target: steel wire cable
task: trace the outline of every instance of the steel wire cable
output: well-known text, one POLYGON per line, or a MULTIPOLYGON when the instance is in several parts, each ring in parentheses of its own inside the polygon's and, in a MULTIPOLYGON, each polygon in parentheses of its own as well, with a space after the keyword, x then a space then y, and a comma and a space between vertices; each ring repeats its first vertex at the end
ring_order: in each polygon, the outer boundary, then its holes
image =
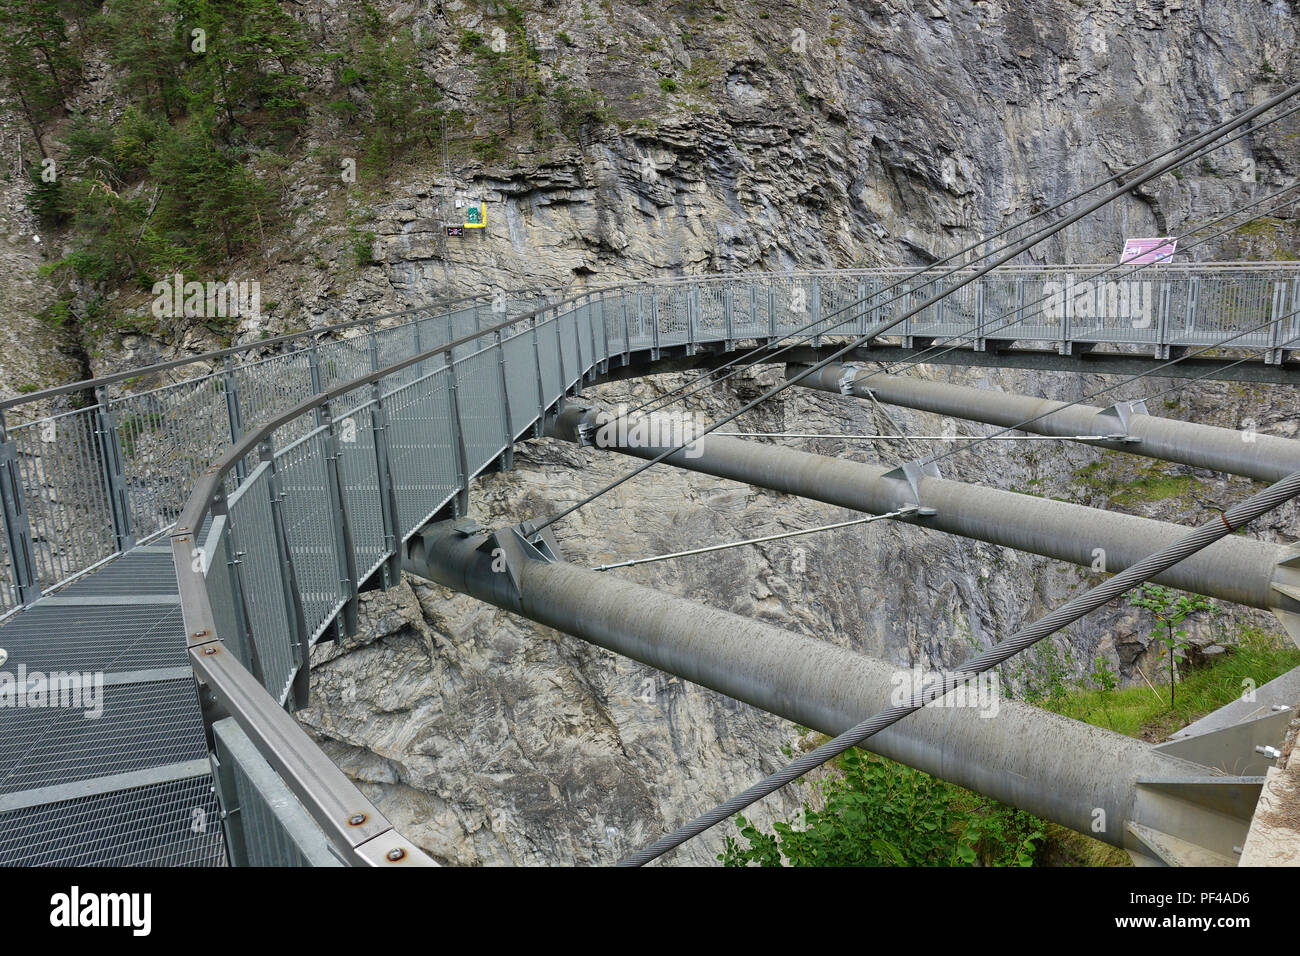
MULTIPOLYGON (((937 462, 958 453, 969 450, 984 442, 995 438, 1087 401, 1100 395, 1151 375, 1209 351, 1216 350, 1236 339, 1268 327, 1300 314, 1300 308, 1275 319, 1270 319, 1256 326, 1238 331, 1216 342, 1171 359, 1151 368, 1124 378, 1120 381, 1099 389, 1082 397, 1063 404, 1051 410, 1025 420, 1015 425, 1002 428, 988 435, 980 436, 971 442, 949 450, 940 455, 925 457, 926 462, 937 462)), ((1206 376, 1199 376, 1165 390, 1162 394, 1181 389, 1206 376)), ((1300 336, 1293 336, 1281 344, 1280 348, 1297 340, 1300 336)))
MULTIPOLYGON (((977 323, 960 332, 944 336, 942 342, 935 342, 915 354, 892 362, 880 363, 882 372, 892 373, 892 369, 924 363, 926 359, 948 354, 959 347, 954 345, 944 348, 946 343, 970 337, 972 333, 982 331, 977 323)), ((983 332, 1003 331, 1011 326, 1026 322, 1043 314, 1055 294, 1047 294, 993 320, 1002 324, 992 328, 983 328, 983 332), (1012 317, 1041 302, 1042 308, 1018 318, 1012 317)), ((1216 218, 1171 238, 1171 242, 1181 241, 1234 216, 1300 188, 1300 180, 1249 203, 1239 206, 1216 218)), ((1194 248, 1250 225, 1262 216, 1256 215, 1244 222, 1235 224, 1186 245, 1186 249, 1194 248)), ((1120 262, 1085 277, 1078 281, 1088 283, 1130 263, 1120 262)), ((1161 264, 1156 262, 1139 263, 1114 281, 1133 275, 1146 268, 1161 264)))
MULTIPOLYGON (((682 401, 708 387, 719 385, 731 378, 758 365, 771 364, 773 360, 808 342, 814 336, 798 334, 804 329, 822 325, 835 316, 858 307, 864 300, 860 300, 788 335, 797 339, 773 352, 767 353, 715 380, 707 380, 715 373, 734 364, 734 360, 717 367, 709 372, 629 411, 631 415, 651 404, 658 403, 652 412, 682 401), (674 397, 675 393, 697 382, 699 386, 674 397)), ((891 369, 923 363, 926 357, 936 358, 956 350, 959 345, 943 348, 946 343, 968 338, 981 330, 978 323, 960 332, 942 337, 942 342, 933 343, 914 355, 889 363, 881 363, 881 371, 890 373, 891 369)), ((1222 221, 1300 187, 1298 182, 1243 205, 1170 239, 1176 243, 1222 221)), ((1199 239, 1184 248, 1192 248, 1248 225, 1258 216, 1244 223, 1240 223, 1211 236, 1199 239)), ((1027 321, 1045 312, 1045 306, 1035 312, 995 327, 982 329, 986 333, 1004 330, 1010 325, 1027 321)), ((1087 282, 1125 265, 1133 265, 1130 259, 1105 268, 1081 280, 1087 282)), ((1004 319, 1034 305, 1046 302, 1052 296, 1044 296, 992 321, 1004 319)), ((857 317, 849 316, 832 326, 817 331, 814 335, 826 335, 857 317)), ((1135 264, 1127 275, 1134 274, 1158 262, 1135 264)), ((751 350, 744 358, 756 351, 751 350)), ((888 305, 900 296, 883 305, 888 305)))
MULTIPOLYGON (((1175 146, 1090 187, 1059 203, 972 244, 957 252, 902 277, 868 296, 781 336, 775 341, 796 340, 774 353, 761 356, 738 371, 769 362, 777 355, 783 354, 815 335, 828 334, 857 317, 851 316, 828 328, 818 328, 836 315, 866 305, 893 289, 979 247, 1079 199, 1116 179, 1173 151, 1175 146)), ((755 346, 746 352, 670 390, 663 395, 654 397, 631 409, 629 413, 640 411, 651 405, 662 407, 674 394, 702 381, 702 387, 723 382, 737 373, 731 373, 716 381, 709 381, 714 375, 769 347, 770 343, 766 346, 755 346)), ((1184 160, 1171 169, 1191 163, 1236 140, 1259 131, 1272 124, 1300 111, 1300 106, 1295 106, 1247 130, 1207 147, 1202 151, 1184 160)), ((928 280, 919 287, 907 290, 869 308, 874 309, 884 308, 945 277, 939 276, 928 280)), ((1007 243, 962 265, 959 269, 969 268, 981 260, 1009 247, 1012 243, 1007 243)), ((702 389, 697 388, 680 397, 686 398, 702 389)))
MULTIPOLYGON (((1235 331, 1230 335, 1224 337, 1211 344, 1169 360, 1151 369, 1124 378, 1117 382, 1099 389, 1082 397, 1034 417, 1025 420, 1014 426, 1005 427, 988 435, 982 436, 971 442, 955 447, 940 455, 922 456, 920 460, 928 462, 938 462, 962 451, 968 450, 985 442, 997 440, 1020 428, 1068 408, 1082 403, 1105 393, 1122 387, 1132 382, 1149 376, 1159 371, 1173 366, 1207 352, 1216 350, 1243 336, 1253 333, 1290 318, 1297 314, 1300 310, 1296 310, 1276 318, 1269 319, 1258 325, 1242 330, 1235 331)), ((1191 235, 1247 209, 1253 208, 1263 202, 1277 197, 1277 196, 1300 187, 1300 181, 1276 192, 1223 215, 1205 225, 1200 226, 1185 235, 1191 235)), ((1207 241, 1225 233, 1237 229, 1258 217, 1254 217, 1246 223, 1240 223, 1198 242, 1207 241)), ((698 438, 730 420, 724 419, 704 430, 698 438)), ((785 384, 794 384, 816 368, 816 366, 796 378, 790 380, 785 384)), ((652 461, 627 477, 633 476, 656 462, 652 461)), ((1153 263, 1144 263, 1135 267, 1130 274, 1153 263)), ((1199 380, 1213 373, 1206 373, 1189 380, 1189 382, 1199 380)), ((1111 270, 1109 268, 1093 275, 1090 279, 1111 270)), ((667 457, 685 445, 672 450, 662 457, 667 457)), ((1284 346, 1295 340, 1292 338, 1281 344, 1284 346)), ((1235 366, 1241 362, 1233 362, 1229 367, 1235 366)), ((1185 386, 1177 386, 1173 389, 1179 388, 1185 386)), ((945 351, 952 351, 954 347, 945 351)))
POLYGON ((1190 532, 1171 545, 1152 554, 1104 582, 1075 597, 993 647, 968 659, 957 671, 941 675, 939 680, 914 695, 906 705, 892 706, 859 723, 728 800, 620 862, 621 867, 642 866, 830 760, 983 673, 1181 561, 1198 552, 1278 506, 1300 495, 1300 472, 1295 472, 1234 506, 1190 532))
MULTIPOLYGON (((720 420, 706 427, 693 441, 731 421, 839 359, 853 350, 928 308, 958 289, 972 282, 1121 196, 1129 194, 1139 186, 1175 166, 1204 146, 1300 92, 1300 84, 1295 84, 1276 96, 1215 129, 1192 146, 1181 151, 1173 158, 1146 172, 1056 224, 1034 234, 971 274, 961 279, 950 289, 936 296, 932 296, 897 319, 885 322, 784 382, 770 389, 720 420)), ((692 442, 687 442, 667 450, 549 518, 539 522, 528 522, 533 532, 537 533, 671 456, 692 442)), ((947 277, 959 270, 952 270, 943 277, 947 277)))

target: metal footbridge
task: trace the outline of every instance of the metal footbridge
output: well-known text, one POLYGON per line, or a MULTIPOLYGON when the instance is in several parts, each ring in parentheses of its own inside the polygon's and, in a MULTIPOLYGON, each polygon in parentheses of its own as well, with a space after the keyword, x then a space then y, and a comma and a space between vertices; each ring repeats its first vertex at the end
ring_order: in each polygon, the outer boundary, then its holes
MULTIPOLYGON (((797 370, 942 287, 895 270, 709 276, 608 286, 569 296, 503 295, 469 298, 273 339, 0 402, 0 486, 4 522, 0 566, 0 864, 420 864, 429 862, 321 752, 290 714, 307 703, 310 648, 356 630, 359 595, 395 584, 404 568, 827 733, 842 731, 887 696, 889 667, 866 657, 565 564, 553 538, 521 528, 490 532, 464 520, 474 477, 512 466, 515 442, 546 434, 645 459, 670 448, 594 441, 609 413, 574 398, 585 386, 611 379, 717 365, 742 349, 797 370)), ((874 373, 863 363, 909 360, 1109 372, 1167 367, 1161 374, 1300 383, 1291 348, 1300 338, 1300 268, 1288 265, 1162 265, 1127 280, 1097 281, 1095 267, 1004 267, 971 282, 801 385, 1003 425, 1042 409, 1041 432, 1268 481, 1300 469, 1300 443, 1162 420, 1133 405, 1052 410, 1019 398, 874 373)), ((1162 749, 1014 704, 1000 721, 963 721, 956 711, 921 711, 872 742, 872 749, 1124 847, 1147 861, 1235 863, 1285 713, 1261 705, 1227 729, 1162 749), (1105 833, 1092 826, 1096 806, 1116 821, 1105 833)), ((731 438, 710 437, 698 454, 674 453, 671 464, 1087 566, 1094 554, 1062 531, 1086 522, 1118 571, 1182 530, 1159 522, 949 480, 925 460, 891 470, 731 438)), ((1300 556, 1284 547, 1233 535, 1156 578, 1172 585, 1274 612, 1293 636, 1300 633, 1300 556)))

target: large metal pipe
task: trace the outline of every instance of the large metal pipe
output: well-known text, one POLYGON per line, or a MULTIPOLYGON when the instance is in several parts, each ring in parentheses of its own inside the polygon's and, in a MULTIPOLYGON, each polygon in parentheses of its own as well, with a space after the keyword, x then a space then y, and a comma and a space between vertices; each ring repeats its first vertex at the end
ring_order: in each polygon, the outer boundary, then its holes
MULTIPOLYGON (((832 644, 699 604, 618 578, 536 555, 511 531, 485 536, 452 521, 428 527, 408 542, 404 570, 819 731, 834 735, 887 706, 908 672, 832 644)), ((1248 783, 1241 792, 1236 825, 1207 831, 1196 793, 1173 815, 1142 797, 1138 782, 1157 780, 1190 787, 1211 772, 1208 767, 1159 752, 1149 744, 998 696, 996 709, 929 706, 868 740, 870 750, 1118 846, 1150 854, 1125 824, 1138 822, 1159 830, 1195 831, 1198 843, 1225 857, 1245 832, 1239 816, 1249 817, 1252 792, 1248 783)))
MULTIPOLYGON (((1122 433, 1138 441, 1093 441, 1088 444, 1272 483, 1300 470, 1300 441, 1262 434, 1251 429, 1235 430, 1163 418, 1124 408, 1116 410, 924 380, 915 377, 869 372, 855 365, 831 364, 802 380, 798 384, 828 392, 875 398, 881 402, 1033 433, 1064 438, 1122 433)), ((792 364, 787 373, 791 379, 806 368, 792 364)))
MULTIPOLYGON (((913 520, 922 526, 1091 568, 1102 560, 1106 571, 1117 572, 1178 539, 1186 529, 1164 522, 924 475, 915 476, 915 486, 883 467, 811 454, 781 446, 758 443, 709 434, 692 447, 675 452, 665 460, 673 465, 871 514, 881 514, 912 506, 934 509, 935 514, 913 520)), ((1227 537, 1153 578, 1159 583, 1235 603, 1294 614, 1300 604, 1274 586, 1275 576, 1290 573, 1278 567, 1290 555, 1280 546, 1236 535, 1227 537)), ((646 416, 647 428, 624 422, 596 408, 571 405, 546 422, 546 435, 574 441, 592 440, 596 445, 649 460, 675 446, 682 425, 660 416, 646 416)))

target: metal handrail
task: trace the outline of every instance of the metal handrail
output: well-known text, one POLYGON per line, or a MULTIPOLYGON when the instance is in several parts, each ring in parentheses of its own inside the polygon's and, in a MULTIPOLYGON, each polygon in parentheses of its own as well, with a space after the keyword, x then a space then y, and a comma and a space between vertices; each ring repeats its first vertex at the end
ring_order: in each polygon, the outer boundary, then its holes
POLYGON ((391 824, 317 746, 275 698, 239 661, 218 632, 203 573, 194 567, 192 558, 199 532, 231 471, 283 426, 314 412, 337 398, 443 354, 449 365, 455 348, 526 322, 533 326, 541 314, 590 297, 586 291, 432 348, 318 393, 268 421, 233 445, 217 463, 209 467, 189 495, 170 536, 189 656, 196 674, 290 787, 333 846, 350 862, 366 866, 428 862, 424 854, 394 831, 391 824))
MULTIPOLYGON (((214 361, 244 352, 269 348, 281 344, 377 323, 388 319, 418 314, 437 307, 445 308, 491 296, 480 294, 447 299, 362 319, 322 326, 88 379, 0 400, 0 414, 13 408, 70 393, 116 384, 129 379, 157 374, 187 365, 214 361)), ((651 279, 609 283, 584 289, 584 294, 593 294, 618 289, 697 284, 710 285, 742 279, 793 279, 828 276, 896 276, 914 273, 914 267, 881 267, 809 269, 796 272, 764 271, 659 277, 651 279)), ((1175 272, 1188 272, 1205 269, 1229 272, 1300 272, 1300 261, 1249 262, 1197 262, 1159 263, 1145 266, 1175 272)), ((1066 265, 1007 264, 998 268, 997 273, 1034 273, 1100 269, 1112 263, 1077 264, 1066 265)), ((507 294, 545 293, 545 289, 505 290, 507 294)), ((933 281, 932 277, 920 276, 920 281, 927 284, 933 281)), ((958 267, 958 274, 965 269, 978 267, 958 267)))
MULTIPOLYGON (((271 462, 290 449, 302 453, 297 464, 314 455, 318 461, 330 460, 323 441, 313 447, 305 443, 322 438, 333 440, 328 419, 330 402, 443 355, 447 361, 415 382, 402 382, 400 390, 446 373, 450 385, 451 416, 458 430, 467 427, 455 403, 456 366, 467 361, 480 375, 487 370, 479 366, 475 357, 485 355, 487 348, 456 359, 455 350, 493 335, 499 344, 495 348, 502 376, 496 385, 485 385, 486 379, 478 378, 479 385, 496 389, 503 405, 506 436, 492 436, 485 442, 482 438, 482 417, 468 424, 479 427, 479 441, 474 453, 480 457, 467 465, 463 436, 458 435, 460 460, 466 466, 459 477, 462 491, 472 477, 469 467, 478 468, 494 442, 505 441, 507 454, 514 437, 523 433, 509 412, 510 389, 505 378, 506 344, 520 337, 503 338, 503 333, 513 328, 538 330, 554 325, 557 337, 555 344, 561 390, 573 382, 573 368, 580 377, 594 364, 607 361, 621 352, 626 362, 633 346, 626 322, 629 298, 638 299, 638 349, 649 348, 653 356, 659 355, 662 334, 665 345, 686 346, 688 353, 706 341, 728 341, 754 337, 758 314, 754 312, 742 329, 732 329, 730 311, 725 312, 727 329, 719 328, 721 301, 709 292, 709 324, 705 326, 698 287, 747 281, 759 288, 766 275, 745 273, 702 277, 686 277, 589 288, 554 303, 548 303, 434 347, 426 349, 352 379, 318 391, 268 420, 259 420, 251 432, 240 432, 228 450, 199 475, 181 506, 174 525, 169 533, 179 586, 189 654, 195 671, 211 695, 227 710, 290 787, 340 854, 353 862, 374 862, 376 847, 386 847, 385 852, 402 850, 400 856, 383 859, 414 861, 420 852, 400 841, 386 820, 364 798, 338 768, 333 766, 286 711, 271 689, 262 683, 256 660, 247 669, 229 641, 240 637, 235 633, 221 634, 208 589, 213 584, 193 562, 199 535, 210 514, 219 517, 233 509, 234 494, 227 508, 218 508, 232 473, 258 449, 268 449, 276 431, 315 413, 326 413, 325 425, 319 419, 305 437, 296 435, 288 446, 271 452, 271 462), (623 335, 612 334, 608 316, 602 306, 599 320, 595 319, 595 302, 613 291, 625 310, 623 335), (640 296, 651 291, 658 304, 660 291, 667 293, 674 321, 664 324, 657 304, 645 316, 639 312, 640 296), (681 287, 697 287, 682 299, 681 287), (652 326, 647 332, 643 320, 648 316, 652 326), (560 345, 559 337, 562 327, 567 339, 560 345), (555 315, 543 322, 541 317, 552 311, 555 315), (622 348, 610 348, 619 343, 614 339, 622 337, 622 348), (653 345, 646 344, 645 337, 653 337, 653 345), (581 304, 584 299, 587 303, 585 314, 581 304), (566 316, 576 316, 563 325, 566 316), (597 340, 604 333, 603 345, 597 340)), ((383 565, 356 569, 358 573, 346 575, 351 591, 337 605, 333 596, 327 598, 313 597, 312 622, 315 631, 294 641, 292 620, 289 635, 281 635, 304 656, 280 659, 276 666, 276 693, 285 672, 305 681, 308 665, 306 650, 325 628, 338 621, 341 629, 347 618, 339 619, 341 607, 349 606, 355 620, 355 597, 362 581, 383 565)), ((877 269, 773 274, 771 278, 793 283, 816 282, 821 276, 846 277, 893 275, 897 273, 877 269)), ((792 316, 786 315, 778 320, 772 286, 762 293, 768 312, 765 327, 757 333, 759 338, 785 332, 785 325, 792 316)), ((260 469, 258 474, 272 476, 263 484, 245 480, 244 471, 238 472, 242 487, 264 492, 274 501, 278 494, 273 469, 260 469)), ((1086 267, 1028 267, 1006 269, 1011 275, 1069 273, 1086 267)), ((1274 270, 1286 274, 1288 282, 1300 273, 1295 264, 1276 270, 1270 265, 1225 271, 1253 274, 1274 270)), ((430 483, 430 503, 419 508, 422 515, 431 506, 445 506, 451 498, 441 498, 441 505, 435 503, 445 487, 430 483)), ((413 345, 418 348, 421 314, 427 308, 386 315, 417 315, 413 345)), ((401 552, 401 528, 397 539, 381 546, 390 558, 401 552)), ((286 571, 281 575, 285 587, 292 590, 292 562, 282 557, 286 571)), ((553 377, 548 396, 541 396, 539 415, 555 397, 553 377)), ((378 319, 362 319, 346 326, 373 325, 378 319)), ((361 554, 349 547, 339 546, 338 553, 361 554)), ((229 602, 218 601, 223 614, 229 615, 229 602)), ((278 529, 280 549, 285 547, 284 529, 278 529)), ((538 365, 538 393, 542 392, 543 376, 538 365)), ((68 391, 86 387, 84 382, 62 388, 68 391)), ((346 536, 347 518, 340 518, 341 533, 346 536)), ((845 316, 840 322, 856 322, 861 316, 845 316)), ((315 495, 311 481, 301 487, 315 495)), ((357 366, 342 362, 341 369, 352 370, 357 366)), ((302 623, 305 615, 297 608, 297 622, 302 623)), ((470 296, 454 302, 472 301, 482 297, 470 296)), ((411 528, 411 519, 403 518, 405 530, 411 528)), ((429 437, 416 436, 416 441, 432 441, 429 437)), ((247 624, 240 624, 240 633, 247 633, 247 624)), ((377 364, 375 351, 371 351, 371 362, 377 364)), ((826 319, 841 314, 842 310, 828 314, 826 319)), ((725 309, 730 309, 731 298, 727 296, 725 309)), ((476 394, 481 402, 485 397, 481 391, 476 394)), ((376 435, 384 426, 375 424, 376 435)), ((140 372, 120 374, 123 378, 140 372)), ((537 333, 532 338, 536 350, 537 333)), ((379 454, 377 437, 374 450, 379 454)), ((164 514, 177 513, 168 508, 164 514)), ((300 356, 298 351, 285 354, 300 356)), ((905 326, 901 333, 910 334, 905 326)), ((319 384, 313 372, 313 383, 319 384)), ((427 394, 440 394, 435 389, 427 394)), ((294 390, 285 397, 294 397, 294 390)))
MULTIPOLYGON (((484 298, 485 294, 480 294, 450 299, 372 317, 318 327, 202 353, 195 355, 57 386, 0 401, 0 414, 16 407, 79 391, 84 391, 119 383, 128 379, 158 374, 188 365, 216 361, 230 356, 366 325, 373 325, 385 319, 417 314, 435 308, 444 308, 484 298)), ((508 290, 508 294, 526 294, 541 290, 508 290)))
POLYGON ((280 428, 336 398, 442 354, 487 335, 499 332, 525 321, 535 320, 538 315, 580 300, 593 293, 585 292, 546 306, 535 309, 493 326, 475 332, 448 343, 417 354, 316 394, 270 420, 232 446, 214 465, 210 466, 193 490, 177 518, 175 533, 183 533, 200 528, 207 515, 207 508, 220 485, 237 463, 255 451, 259 444, 280 428))

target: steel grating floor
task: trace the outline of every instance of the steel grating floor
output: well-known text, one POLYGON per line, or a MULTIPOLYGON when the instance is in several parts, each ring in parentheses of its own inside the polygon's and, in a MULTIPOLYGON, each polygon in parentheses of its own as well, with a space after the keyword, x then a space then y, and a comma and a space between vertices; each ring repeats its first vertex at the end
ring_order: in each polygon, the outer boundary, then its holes
POLYGON ((9 654, 7 669, 14 671, 21 662, 30 671, 76 670, 83 671, 125 672, 163 668, 188 668, 183 643, 179 638, 183 631, 179 604, 63 606, 45 603, 54 599, 46 599, 17 614, 0 626, 0 644, 9 654))
POLYGON ((136 866, 223 865, 224 857, 217 806, 209 776, 192 778, 37 806, 0 814, 0 866, 64 865, 69 866, 136 866))
POLYGON ((0 865, 222 865, 225 854, 195 686, 188 664, 172 558, 165 545, 137 548, 0 623, 0 646, 9 654, 0 674, 9 686, 0 693, 0 865), (56 707, 54 689, 43 698, 37 693, 53 674, 91 675, 69 685, 56 707))

